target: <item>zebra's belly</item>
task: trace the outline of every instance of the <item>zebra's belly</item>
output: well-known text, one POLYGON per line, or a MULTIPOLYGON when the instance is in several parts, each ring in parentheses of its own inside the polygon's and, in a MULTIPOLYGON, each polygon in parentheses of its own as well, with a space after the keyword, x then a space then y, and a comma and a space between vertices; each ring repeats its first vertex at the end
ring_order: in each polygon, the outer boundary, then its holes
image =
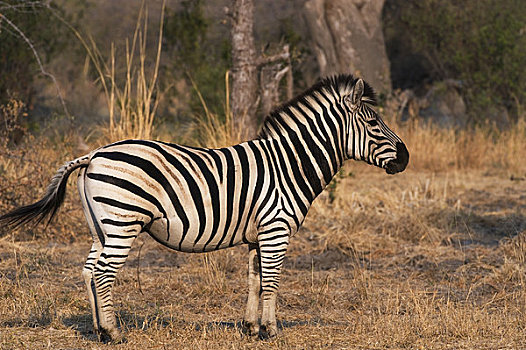
POLYGON ((158 242, 174 250, 185 252, 204 252, 227 248, 242 244, 255 242, 257 235, 254 224, 249 223, 242 229, 234 227, 218 229, 214 230, 209 227, 200 230, 199 225, 191 225, 186 231, 181 228, 182 224, 175 219, 168 220, 164 218, 160 218, 153 221, 147 232, 158 242))

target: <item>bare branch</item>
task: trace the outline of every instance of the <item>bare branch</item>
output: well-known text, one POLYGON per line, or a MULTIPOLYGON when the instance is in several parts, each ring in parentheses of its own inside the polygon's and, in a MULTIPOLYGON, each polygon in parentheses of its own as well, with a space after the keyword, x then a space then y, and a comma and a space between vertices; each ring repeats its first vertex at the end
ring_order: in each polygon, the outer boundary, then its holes
POLYGON ((293 97, 293 75, 292 66, 290 58, 289 59, 287 63, 288 63, 288 68, 289 68, 286 73, 287 77, 286 78, 286 96, 287 100, 291 100, 293 97))
POLYGON ((18 12, 25 13, 26 13, 30 11, 24 11, 22 10, 27 8, 44 7, 49 7, 49 1, 48 3, 44 3, 41 1, 32 1, 34 2, 27 1, 16 4, 11 4, 4 1, 0 1, 0 10, 14 10, 18 12))
POLYGON ((267 65, 278 61, 285 60, 289 60, 290 58, 289 45, 285 45, 282 52, 274 55, 268 56, 263 56, 258 58, 256 64, 257 62, 257 66, 267 65))
POLYGON ((56 79, 55 76, 45 70, 39 55, 35 48, 33 44, 21 29, 20 29, 10 20, 4 15, 0 13, 0 19, 6 22, 26 43, 30 48, 36 60, 40 70, 41 74, 51 79, 56 89, 58 96, 63 108, 64 112, 67 117, 71 118, 64 99, 61 92, 56 79))

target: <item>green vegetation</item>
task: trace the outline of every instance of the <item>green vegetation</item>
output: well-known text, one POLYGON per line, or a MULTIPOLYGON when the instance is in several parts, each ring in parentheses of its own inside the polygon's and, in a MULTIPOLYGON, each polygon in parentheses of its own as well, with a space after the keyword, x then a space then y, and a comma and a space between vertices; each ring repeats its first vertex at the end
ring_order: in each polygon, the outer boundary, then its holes
POLYGON ((431 69, 431 80, 457 79, 462 82, 461 92, 475 120, 479 121, 490 116, 503 107, 516 116, 520 113, 520 107, 526 103, 526 72, 523 68, 526 64, 526 8, 521 0, 498 1, 494 0, 469 0, 465 1, 443 0, 412 0, 410 1, 392 1, 384 11, 384 17, 386 21, 386 39, 397 38, 397 42, 406 41, 409 50, 425 59, 424 65, 431 69))
MULTIPOLYGON (((462 81, 461 93, 474 120, 481 122, 492 118, 505 109, 514 118, 520 115, 526 102, 526 74, 523 68, 526 64, 526 8, 521 0, 498 1, 494 0, 468 0, 460 2, 452 0, 386 0, 383 13, 384 31, 392 67, 397 67, 397 60, 405 60, 406 64, 392 75, 395 87, 414 87, 433 81, 452 79, 462 81), (410 80, 413 85, 403 83, 404 79, 410 80)), ((12 100, 21 101, 29 110, 40 107, 35 99, 38 89, 35 83, 42 73, 35 57, 35 51, 45 67, 56 75, 62 88, 67 90, 70 105, 73 93, 65 81, 66 75, 76 87, 83 78, 81 69, 87 55, 69 29, 53 15, 58 14, 89 38, 90 28, 79 28, 83 11, 98 6, 88 1, 79 1, 75 3, 7 0, 0 4, 0 107, 12 100), (56 65, 64 69, 57 73, 56 65), (23 38, 12 23, 24 34, 23 38), (28 42, 34 46, 34 52, 28 42)), ((225 99, 225 73, 230 67, 230 50, 229 25, 220 26, 213 21, 228 18, 221 14, 212 15, 205 11, 208 5, 203 0, 183 0, 166 13, 163 42, 163 70, 159 77, 162 92, 176 84, 175 98, 165 100, 177 107, 174 119, 185 120, 203 113, 202 101, 192 87, 192 79, 199 90, 210 112, 224 117, 225 99)), ((303 39, 297 17, 280 18, 281 43, 274 37, 267 46, 271 48, 286 43, 290 45, 295 86, 296 91, 304 88, 302 75, 308 75, 311 68, 305 63, 312 54, 308 48, 308 37, 303 39)), ((73 101, 96 99, 80 87, 83 95, 73 101)), ((86 68, 88 78, 95 80, 101 77, 86 68)), ((154 55, 148 54, 146 66, 153 65, 154 55)), ((173 106, 166 106, 161 102, 160 110, 167 111, 173 106)), ((94 41, 100 46, 102 39, 95 36, 94 41)), ((115 71, 125 71, 124 67, 118 66, 115 71)), ((102 52, 106 58, 110 56, 110 52, 102 52)), ((91 110, 81 114, 91 115, 91 110)), ((37 113, 30 113, 31 119, 37 113)))
MULTIPOLYGON (((186 0, 181 3, 182 8, 175 11, 171 9, 167 11, 164 40, 170 63, 165 68, 168 73, 165 80, 186 80, 188 90, 192 87, 192 79, 213 113, 223 114, 225 93, 224 76, 230 65, 230 41, 228 36, 217 43, 209 38, 210 21, 203 12, 203 0, 186 0)), ((202 114, 203 108, 197 92, 193 91, 189 104, 189 113, 194 114, 202 114)))

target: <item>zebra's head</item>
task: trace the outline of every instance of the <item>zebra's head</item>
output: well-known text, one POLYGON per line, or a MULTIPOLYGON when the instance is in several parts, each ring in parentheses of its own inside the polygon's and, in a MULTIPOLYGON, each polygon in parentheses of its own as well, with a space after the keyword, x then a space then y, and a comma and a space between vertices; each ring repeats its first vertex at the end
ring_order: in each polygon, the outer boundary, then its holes
POLYGON ((351 89, 350 93, 343 96, 344 103, 349 118, 347 134, 347 156, 352 159, 361 160, 379 167, 385 169, 388 174, 394 174, 402 171, 406 168, 409 158, 409 154, 405 145, 402 141, 384 122, 373 107, 375 103, 374 93, 370 87, 361 79, 357 79, 351 89))

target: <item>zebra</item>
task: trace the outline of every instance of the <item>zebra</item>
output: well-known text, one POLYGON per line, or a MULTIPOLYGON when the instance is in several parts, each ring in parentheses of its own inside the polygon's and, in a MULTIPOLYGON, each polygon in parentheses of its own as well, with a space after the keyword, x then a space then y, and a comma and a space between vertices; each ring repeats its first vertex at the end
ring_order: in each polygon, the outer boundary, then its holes
POLYGON ((52 220, 64 199, 68 175, 79 168, 78 189, 83 208, 93 239, 93 243, 82 272, 92 310, 94 328, 100 340, 118 342, 124 339, 117 326, 113 307, 112 288, 118 271, 124 264, 135 238, 142 232, 146 232, 158 242, 176 251, 189 252, 207 252, 244 244, 248 244, 248 297, 242 325, 246 333, 264 338, 276 336, 278 331, 275 312, 277 291, 289 240, 300 228, 312 203, 348 159, 360 160, 384 169, 389 174, 401 173, 409 162, 409 153, 401 139, 386 125, 377 112, 375 92, 364 80, 348 75, 338 75, 323 79, 295 98, 279 107, 266 117, 257 138, 229 147, 215 149, 191 147, 163 142, 133 139, 114 142, 64 164, 53 177, 42 199, 32 204, 18 208, 0 217, 0 226, 14 227, 33 221, 52 220), (258 310, 260 298, 262 303, 261 319, 258 323, 258 310))

